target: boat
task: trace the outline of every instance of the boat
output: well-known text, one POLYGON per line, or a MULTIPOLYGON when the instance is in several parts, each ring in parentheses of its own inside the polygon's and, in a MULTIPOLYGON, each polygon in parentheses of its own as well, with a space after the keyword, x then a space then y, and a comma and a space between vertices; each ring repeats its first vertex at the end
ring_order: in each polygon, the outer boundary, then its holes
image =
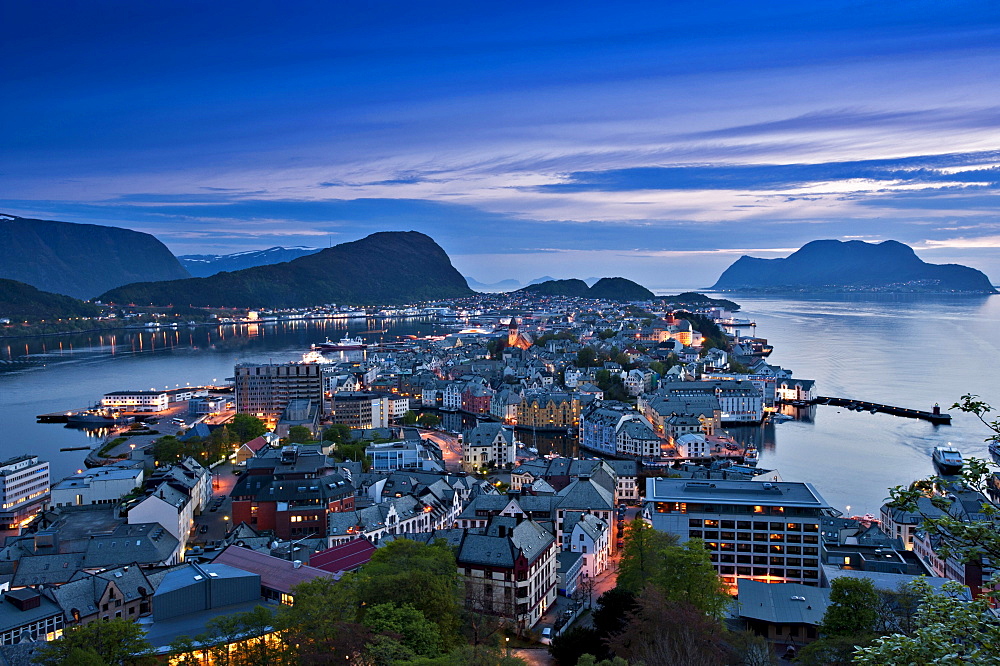
POLYGON ((338 342, 333 342, 328 338, 322 343, 318 344, 314 344, 310 347, 314 350, 325 351, 352 351, 365 350, 368 348, 368 344, 360 338, 350 338, 346 336, 338 342))
POLYGON ((758 459, 758 451, 756 447, 750 444, 745 450, 743 455, 744 463, 751 466, 756 466, 758 459))
POLYGON ((946 446, 942 447, 934 447, 932 454, 932 458, 935 465, 942 476, 947 476, 956 475, 960 473, 964 464, 961 452, 951 446, 946 446))
POLYGON ((134 417, 129 417, 121 416, 118 412, 107 409, 97 408, 93 408, 66 415, 66 421, 67 425, 74 426, 95 426, 124 425, 134 421, 134 417))
POLYGON ((994 458, 996 460, 1000 460, 1000 441, 991 441, 988 448, 990 453, 994 458))

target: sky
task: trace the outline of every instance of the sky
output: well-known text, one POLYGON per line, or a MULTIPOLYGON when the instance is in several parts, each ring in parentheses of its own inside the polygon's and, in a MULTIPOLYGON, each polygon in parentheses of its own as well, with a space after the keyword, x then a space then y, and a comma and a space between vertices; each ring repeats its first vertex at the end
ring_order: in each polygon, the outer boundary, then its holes
POLYGON ((952 1, 548 3, 238 2, 56 2, 0 2, 0 24, 6 26, 0 80, 0 213, 126 227, 154 234, 176 254, 233 252, 279 245, 323 247, 387 230, 418 230, 434 237, 462 273, 481 281, 622 275, 656 288, 709 285, 738 256, 780 257, 817 238, 897 240, 910 244, 926 262, 975 265, 1000 283, 1000 3, 952 1))

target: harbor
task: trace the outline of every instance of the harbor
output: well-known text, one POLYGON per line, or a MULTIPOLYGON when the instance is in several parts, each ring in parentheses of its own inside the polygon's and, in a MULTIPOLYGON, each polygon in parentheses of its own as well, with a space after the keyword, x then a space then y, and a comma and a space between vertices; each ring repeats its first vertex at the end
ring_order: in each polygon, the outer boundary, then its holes
POLYGON ((939 405, 935 405, 931 411, 925 411, 860 400, 838 397, 818 396, 810 400, 778 400, 779 404, 800 408, 815 405, 828 405, 842 407, 850 411, 888 414, 895 416, 924 420, 937 425, 951 425, 952 415, 941 412, 939 405))

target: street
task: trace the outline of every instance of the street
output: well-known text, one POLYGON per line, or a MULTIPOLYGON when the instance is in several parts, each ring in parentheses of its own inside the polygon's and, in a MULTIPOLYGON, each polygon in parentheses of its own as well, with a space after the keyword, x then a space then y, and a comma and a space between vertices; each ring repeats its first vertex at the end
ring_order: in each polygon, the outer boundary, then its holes
POLYGON ((421 434, 424 439, 434 442, 441 450, 445 466, 447 470, 456 472, 461 471, 462 457, 463 452, 456 436, 439 431, 425 430, 421 430, 421 434))

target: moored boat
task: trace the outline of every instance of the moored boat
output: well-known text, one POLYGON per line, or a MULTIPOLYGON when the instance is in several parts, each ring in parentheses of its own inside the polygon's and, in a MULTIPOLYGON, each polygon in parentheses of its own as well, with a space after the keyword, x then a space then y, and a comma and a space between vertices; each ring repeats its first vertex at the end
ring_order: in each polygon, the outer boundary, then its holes
POLYGON ((367 349, 368 345, 365 341, 360 338, 350 338, 346 336, 338 342, 333 342, 328 338, 322 343, 312 345, 312 349, 323 351, 355 351, 367 349))
POLYGON ((67 425, 74 426, 95 426, 124 425, 134 421, 133 417, 122 416, 117 412, 107 409, 96 408, 68 414, 66 418, 67 425))

